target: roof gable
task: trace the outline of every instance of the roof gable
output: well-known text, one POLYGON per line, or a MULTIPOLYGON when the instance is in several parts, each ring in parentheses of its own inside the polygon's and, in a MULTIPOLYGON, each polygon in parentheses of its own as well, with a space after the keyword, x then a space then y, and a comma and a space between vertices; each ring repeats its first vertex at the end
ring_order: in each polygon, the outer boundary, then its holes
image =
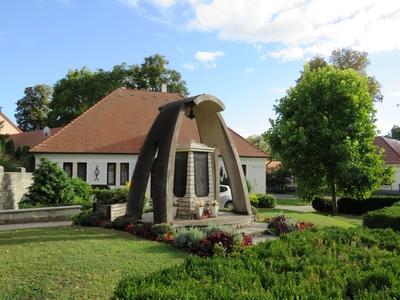
MULTIPOLYGON (((159 112, 159 107, 171 102, 184 99, 179 94, 127 89, 117 89, 89 109, 57 133, 31 150, 35 153, 106 153, 135 154, 139 153, 148 132, 159 112)), ((239 135, 231 130, 233 138, 240 156, 257 157, 267 157, 267 154, 256 147, 239 135)), ((196 121, 184 117, 180 132, 179 143, 186 143, 191 139, 200 142, 196 121)))
POLYGON ((3 128, 0 129, 0 134, 9 134, 20 133, 23 131, 15 125, 7 116, 0 111, 0 122, 3 121, 4 121, 3 128))
POLYGON ((385 137, 379 136, 380 137, 376 137, 374 141, 375 145, 384 149, 384 160, 386 164, 400 164, 400 141, 399 141, 385 137))

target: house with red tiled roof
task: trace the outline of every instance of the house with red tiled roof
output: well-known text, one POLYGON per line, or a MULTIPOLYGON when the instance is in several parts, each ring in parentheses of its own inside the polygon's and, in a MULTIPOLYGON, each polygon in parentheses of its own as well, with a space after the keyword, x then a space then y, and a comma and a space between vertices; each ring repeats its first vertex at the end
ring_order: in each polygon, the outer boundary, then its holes
POLYGON ((382 186, 382 190, 386 191, 390 191, 400 193, 400 141, 382 136, 376 137, 374 142, 376 146, 383 149, 384 160, 386 166, 390 166, 394 168, 395 172, 395 180, 392 185, 388 185, 382 186))
MULTIPOLYGON (((128 89, 117 89, 70 123, 33 148, 31 152, 35 154, 37 164, 42 156, 56 162, 71 176, 80 177, 92 185, 101 186, 117 187, 125 184, 131 177, 141 148, 148 132, 159 112, 159 108, 167 103, 183 99, 179 94, 163 92, 156 92, 128 89)), ((255 192, 265 193, 265 166, 268 155, 231 129, 230 132, 241 160, 243 169, 246 177, 252 184, 255 192)), ((178 143, 183 145, 193 139, 197 142, 201 142, 195 119, 184 118, 181 128, 178 143)))
POLYGON ((9 119, 9 118, 0 111, 0 124, 1 122, 0 131, 0 135, 9 135, 23 132, 9 119))

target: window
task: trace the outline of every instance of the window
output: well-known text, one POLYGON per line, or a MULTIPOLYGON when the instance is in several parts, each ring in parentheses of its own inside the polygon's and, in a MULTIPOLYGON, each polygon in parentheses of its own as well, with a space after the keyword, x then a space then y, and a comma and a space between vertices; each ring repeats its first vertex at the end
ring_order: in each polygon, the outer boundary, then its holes
POLYGON ((107 185, 115 185, 116 183, 116 163, 108 163, 107 166, 107 185))
POLYGON ((129 163, 121 163, 120 166, 120 185, 125 185, 129 180, 129 163))
POLYGON ((77 166, 77 177, 83 180, 83 181, 87 181, 87 163, 78 163, 77 166))
POLYGON ((178 152, 177 151, 175 160, 174 181, 174 187, 173 191, 175 196, 178 197, 184 197, 186 193, 186 185, 187 171, 187 167, 188 153, 186 152, 178 152))
POLYGON ((247 177, 247 166, 243 164, 242 165, 243 172, 245 177, 247 177))
POLYGON ((209 181, 208 158, 208 153, 206 152, 194 152, 194 162, 195 184, 195 193, 197 197, 204 197, 208 196, 209 192, 209 181))
POLYGON ((63 169, 67 174, 70 177, 72 177, 73 169, 73 163, 71 162, 64 162, 63 165, 63 169))
POLYGON ((220 193, 225 192, 229 189, 225 186, 220 186, 220 193))

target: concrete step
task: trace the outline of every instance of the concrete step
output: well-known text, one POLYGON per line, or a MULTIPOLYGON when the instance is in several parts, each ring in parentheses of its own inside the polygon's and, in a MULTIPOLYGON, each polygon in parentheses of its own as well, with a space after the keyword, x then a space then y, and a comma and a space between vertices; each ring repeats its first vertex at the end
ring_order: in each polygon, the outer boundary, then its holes
POLYGON ((268 234, 266 231, 268 224, 264 223, 253 222, 250 226, 243 228, 240 229, 239 232, 253 237, 253 244, 257 244, 264 241, 269 241, 278 239, 278 237, 268 234))

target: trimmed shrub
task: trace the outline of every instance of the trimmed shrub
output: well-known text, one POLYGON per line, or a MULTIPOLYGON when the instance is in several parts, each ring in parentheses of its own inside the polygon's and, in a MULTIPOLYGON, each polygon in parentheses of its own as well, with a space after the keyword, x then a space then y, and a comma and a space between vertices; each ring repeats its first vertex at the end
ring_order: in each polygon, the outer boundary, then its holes
POLYGON ((400 204, 397 204, 390 207, 386 207, 379 210, 372 211, 368 213, 363 216, 363 225, 369 228, 390 228, 396 231, 400 231, 400 204))
POLYGON ((380 209, 386 207, 391 206, 396 203, 400 201, 400 197, 395 197, 382 196, 378 197, 372 197, 365 199, 356 199, 344 197, 338 200, 338 208, 339 212, 343 213, 360 215, 368 212, 380 209))
POLYGON ((271 208, 275 207, 276 203, 276 199, 272 196, 273 195, 267 194, 254 193, 250 195, 250 201, 252 206, 260 208, 271 208))
POLYGON ((101 216, 92 211, 94 210, 90 209, 89 210, 85 210, 74 216, 73 216, 72 220, 74 225, 85 226, 97 226, 101 219, 101 216))
POLYGON ((127 188, 123 188, 119 189, 113 189, 109 190, 105 189, 95 189, 94 192, 94 197, 96 202, 99 202, 105 204, 110 204, 123 203, 127 202, 128 194, 129 192, 127 188))
POLYGON ((332 204, 331 199, 328 199, 317 197, 312 200, 312 207, 316 210, 320 212, 332 213, 332 204))
POLYGON ((311 299, 396 299, 400 297, 400 262, 398 257, 400 250, 400 235, 388 230, 348 229, 329 228, 322 230, 313 229, 303 232, 296 232, 282 236, 279 240, 262 243, 229 257, 214 256, 209 258, 191 257, 183 264, 144 276, 137 276, 137 274, 125 275, 119 282, 112 297, 114 299, 311 299))

